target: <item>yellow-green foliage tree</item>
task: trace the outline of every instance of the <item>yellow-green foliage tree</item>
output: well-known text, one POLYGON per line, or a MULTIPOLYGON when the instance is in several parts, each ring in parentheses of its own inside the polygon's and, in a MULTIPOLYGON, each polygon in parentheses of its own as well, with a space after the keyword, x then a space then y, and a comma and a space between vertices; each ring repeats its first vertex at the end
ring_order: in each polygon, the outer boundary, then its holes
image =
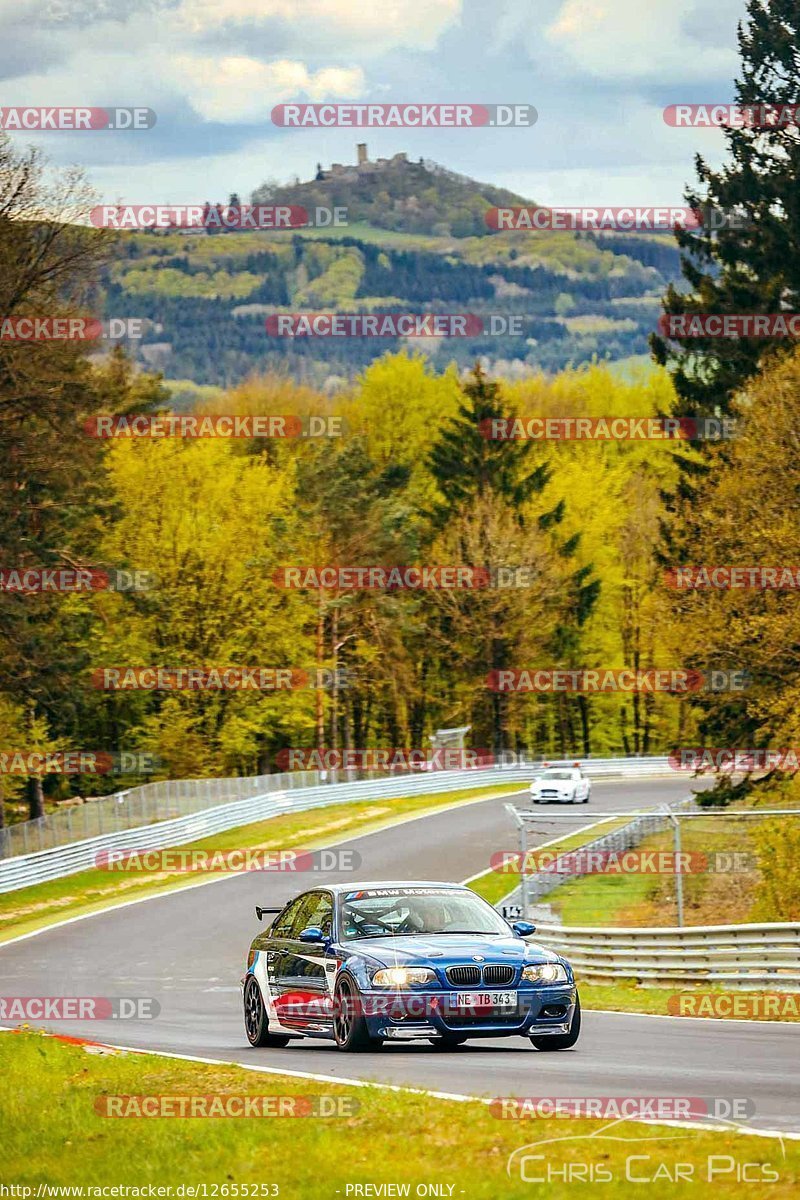
MULTIPOLYGON (((770 364, 733 402, 737 436, 713 456, 697 505, 683 514, 686 543, 691 546, 691 556, 681 565, 791 568, 796 574, 800 558, 800 524, 796 510, 800 493, 800 456, 796 453, 800 426, 800 352, 770 364)), ((797 589, 713 588, 673 591, 673 623, 680 631, 688 663, 700 670, 747 672, 744 689, 702 696, 702 728, 705 744, 719 746, 794 746, 800 731, 800 600, 797 589)))
MULTIPOLYGON (((669 440, 553 440, 542 444, 551 473, 550 493, 565 503, 564 532, 581 537, 575 555, 580 564, 592 563, 601 585, 598 598, 567 660, 540 665, 647 669, 680 667, 683 661, 680 631, 671 619, 657 555, 663 511, 662 492, 670 487, 676 473, 669 440)), ((628 383, 603 366, 565 372, 552 379, 536 378, 505 387, 509 402, 522 417, 653 417, 673 411, 675 400, 670 382, 663 372, 646 372, 628 383)), ((528 699, 528 706, 546 710, 551 753, 560 749, 551 727, 560 705, 581 710, 581 724, 589 729, 593 754, 652 753, 678 743, 693 727, 689 703, 673 695, 622 694, 575 697, 551 705, 528 699)), ((576 740, 570 749, 577 751, 581 744, 576 740)))
MULTIPOLYGON (((119 442, 109 450, 108 469, 121 514, 104 541, 108 556, 123 556, 140 570, 152 572, 157 586, 135 598, 109 594, 99 601, 101 624, 93 640, 92 667, 109 664, 174 667, 292 667, 312 671, 315 665, 313 645, 305 632, 311 607, 303 594, 278 590, 272 572, 303 550, 303 533, 295 509, 294 466, 271 465, 264 456, 244 455, 229 440, 119 442)), ((268 766, 270 752, 287 739, 304 737, 312 725, 313 690, 257 692, 249 690, 160 694, 126 692, 109 695, 107 705, 118 723, 137 726, 142 745, 163 757, 168 775, 254 774, 268 766)))

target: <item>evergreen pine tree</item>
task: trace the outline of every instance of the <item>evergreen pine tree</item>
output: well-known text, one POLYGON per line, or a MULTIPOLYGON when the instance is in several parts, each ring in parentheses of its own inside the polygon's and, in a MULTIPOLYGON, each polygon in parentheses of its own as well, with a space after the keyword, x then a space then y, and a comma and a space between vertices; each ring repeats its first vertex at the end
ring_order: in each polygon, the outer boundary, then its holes
MULTIPOLYGON (((671 285, 663 302, 666 315, 796 312, 800 299, 800 137, 796 120, 774 125, 725 129, 730 162, 719 171, 713 171, 699 154, 695 160, 699 186, 687 190, 686 201, 692 208, 736 217, 728 228, 676 231, 687 292, 671 285)), ((766 354, 794 347, 787 339, 666 338, 653 334, 651 345, 656 361, 671 368, 684 415, 701 417, 726 412, 734 392, 755 372, 766 354)), ((800 3, 796 0, 747 0, 748 24, 737 29, 742 68, 734 88, 738 106, 786 106, 794 113, 800 94, 800 3)))

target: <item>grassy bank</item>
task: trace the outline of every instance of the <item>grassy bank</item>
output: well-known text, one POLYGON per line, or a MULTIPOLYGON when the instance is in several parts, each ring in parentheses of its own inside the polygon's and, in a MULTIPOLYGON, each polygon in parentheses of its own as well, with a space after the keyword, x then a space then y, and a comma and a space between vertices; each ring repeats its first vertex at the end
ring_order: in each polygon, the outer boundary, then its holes
MULTIPOLYGON (((194 1187, 207 1196, 277 1195, 287 1200, 324 1200, 358 1194, 353 1187, 380 1184, 408 1185, 412 1197, 420 1184, 441 1186, 440 1195, 482 1200, 531 1196, 533 1179, 549 1178, 547 1194, 557 1200, 575 1195, 575 1182, 603 1179, 603 1196, 628 1197, 643 1182, 652 1200, 697 1195, 697 1186, 712 1181, 719 1195, 738 1197, 763 1195, 764 1183, 736 1183, 737 1164, 749 1163, 748 1178, 769 1180, 769 1196, 782 1200, 796 1193, 800 1178, 800 1143, 751 1137, 734 1131, 717 1132, 624 1122, 602 1132, 609 1122, 553 1118, 499 1119, 487 1105, 370 1088, 353 1088, 277 1075, 258 1074, 228 1065, 204 1065, 130 1054, 96 1055, 84 1048, 32 1033, 0 1035, 0 1119, 3 1125, 3 1182, 38 1189, 40 1185, 98 1187, 112 1185, 194 1187), (305 1107, 328 1095, 347 1111, 330 1117, 108 1117, 97 1112, 115 1096, 218 1096, 301 1097, 305 1107), (679 1163, 688 1182, 674 1182, 679 1163), (268 1185, 245 1193, 242 1186, 268 1185), (520 1168, 523 1146, 530 1155, 520 1168)), ((284 1106, 296 1108, 298 1101, 284 1099, 284 1106)))
POLYGON ((714 1017, 718 1019, 800 1021, 800 994, 735 990, 731 992, 717 986, 699 987, 692 989, 677 984, 672 987, 645 987, 637 984, 635 980, 609 980, 605 982, 589 982, 578 978, 582 1009, 626 1012, 665 1016, 677 1015, 675 1009, 677 996, 683 998, 684 1016, 714 1017), (752 1005, 752 1011, 726 1011, 729 1005, 752 1005))
MULTIPOLYGON (((737 818, 731 814, 745 810, 760 812, 773 808, 800 808, 800 784, 793 778, 784 782, 753 791, 750 795, 711 815, 684 821, 681 825, 681 851, 691 857, 691 870, 683 875, 684 917, 685 925, 738 924, 753 921, 787 921, 798 919, 800 896, 796 856, 791 848, 797 841, 800 817, 786 816, 777 827, 771 819, 737 818), (764 879, 765 855, 770 876, 764 879), (781 863, 774 861, 776 854, 782 854, 781 863)), ((564 925, 664 926, 678 923, 675 874, 632 873, 628 874, 596 874, 570 880, 553 893, 552 907, 564 925)), ((668 830, 645 838, 636 849, 640 851, 673 851, 673 834, 668 830)))

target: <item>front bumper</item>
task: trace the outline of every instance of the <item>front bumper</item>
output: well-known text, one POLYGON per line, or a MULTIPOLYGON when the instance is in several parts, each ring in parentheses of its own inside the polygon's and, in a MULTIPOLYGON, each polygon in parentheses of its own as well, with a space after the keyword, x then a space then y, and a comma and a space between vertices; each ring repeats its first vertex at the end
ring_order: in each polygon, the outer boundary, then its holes
POLYGON ((544 987, 495 989, 513 991, 517 997, 514 1007, 489 1009, 482 1007, 455 1009, 451 1003, 457 990, 424 990, 399 992, 377 989, 362 993, 363 1012, 371 1036, 393 1039, 421 1038, 457 1034, 475 1037, 562 1035, 569 1030, 577 997, 576 985, 562 983, 544 987))

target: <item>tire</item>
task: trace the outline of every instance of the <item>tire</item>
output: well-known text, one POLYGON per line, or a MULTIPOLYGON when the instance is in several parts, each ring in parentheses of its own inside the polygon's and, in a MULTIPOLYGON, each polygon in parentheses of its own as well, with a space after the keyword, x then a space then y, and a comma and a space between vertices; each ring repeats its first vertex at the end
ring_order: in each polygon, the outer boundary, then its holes
POLYGON ((358 989, 348 975, 343 975, 337 983, 334 998, 334 1020, 333 1025, 334 1037, 338 1050, 346 1052, 360 1052, 379 1049, 382 1045, 382 1039, 370 1036, 364 1014, 358 1011, 358 989))
POLYGON ((457 1049, 467 1041, 467 1035, 453 1035, 447 1034, 440 1037, 428 1039, 432 1046, 437 1050, 441 1052, 450 1051, 457 1049))
POLYGON ((273 1047, 278 1048, 286 1046, 291 1039, 285 1035, 271 1034, 269 1030, 267 1013, 259 985, 254 976, 249 975, 244 990, 244 1014, 245 1032, 250 1044, 255 1047, 273 1047))
POLYGON ((538 1037, 532 1036, 530 1040, 535 1048, 540 1051, 553 1051, 570 1049, 575 1045, 579 1037, 581 1028, 581 1016, 580 1001, 577 997, 569 1034, 559 1036, 550 1036, 538 1037))

